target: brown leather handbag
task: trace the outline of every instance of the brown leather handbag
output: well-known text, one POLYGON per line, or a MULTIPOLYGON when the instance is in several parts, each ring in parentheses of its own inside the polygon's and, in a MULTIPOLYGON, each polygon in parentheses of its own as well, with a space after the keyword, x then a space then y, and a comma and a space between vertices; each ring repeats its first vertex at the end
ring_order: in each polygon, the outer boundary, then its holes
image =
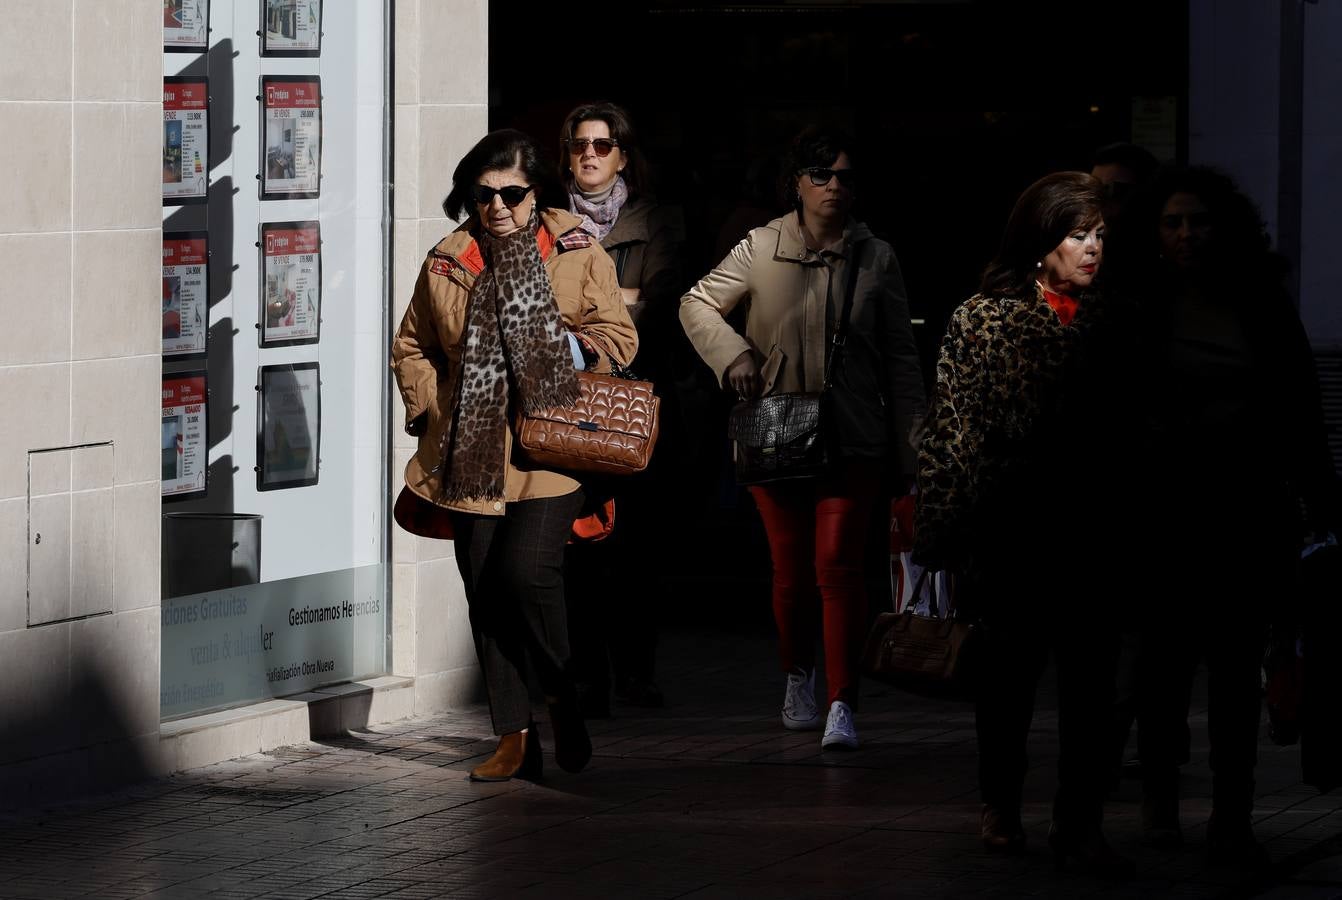
POLYGON ((621 475, 639 472, 648 467, 658 435, 660 399, 653 393, 653 384, 629 377, 627 371, 617 368, 613 374, 605 375, 581 371, 576 373, 581 395, 572 408, 554 407, 520 417, 516 430, 516 443, 530 462, 541 467, 583 474, 621 475))
MULTIPOLYGON (((878 616, 869 634, 861 659, 861 670, 865 675, 911 692, 945 696, 969 696, 972 692, 980 638, 979 627, 975 622, 955 617, 952 602, 944 617, 936 614, 936 604, 932 603, 931 615, 916 615, 911 605, 902 612, 883 613, 878 616)), ((924 570, 911 596, 918 597, 928 576, 928 570, 924 570)))

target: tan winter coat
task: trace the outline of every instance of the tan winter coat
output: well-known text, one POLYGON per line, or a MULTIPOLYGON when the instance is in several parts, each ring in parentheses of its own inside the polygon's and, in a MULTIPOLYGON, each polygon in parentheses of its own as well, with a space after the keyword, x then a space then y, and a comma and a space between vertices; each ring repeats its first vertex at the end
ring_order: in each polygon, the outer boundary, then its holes
POLYGON ((902 275, 891 245, 874 237, 865 224, 850 220, 841 243, 818 252, 808 249, 795 211, 751 231, 718 266, 681 298, 680 319, 691 342, 722 384, 727 367, 743 352, 750 351, 759 367, 764 393, 817 392, 823 388, 828 343, 841 315, 851 256, 856 247, 858 273, 847 343, 834 383, 834 422, 841 451, 845 457, 889 459, 904 476, 915 472, 916 434, 926 403, 902 275), (749 303, 744 336, 738 333, 723 319, 741 302, 749 303))
MULTIPOLYGON (((439 473, 441 439, 450 426, 457 403, 469 293, 483 264, 478 246, 464 225, 446 237, 428 254, 392 347, 392 363, 406 411, 406 430, 419 436, 418 450, 405 469, 406 486, 420 497, 461 512, 502 516, 508 502, 562 496, 579 488, 577 480, 553 471, 528 467, 524 460, 513 458, 511 421, 502 451, 505 459, 505 498, 500 501, 471 500, 448 504, 442 501, 439 473)), ((609 371, 611 359, 627 365, 637 350, 637 336, 619 291, 614 264, 597 242, 567 250, 553 241, 577 227, 580 219, 563 210, 543 209, 540 217, 546 233, 538 240, 564 325, 588 339, 600 356, 592 371, 609 371)))

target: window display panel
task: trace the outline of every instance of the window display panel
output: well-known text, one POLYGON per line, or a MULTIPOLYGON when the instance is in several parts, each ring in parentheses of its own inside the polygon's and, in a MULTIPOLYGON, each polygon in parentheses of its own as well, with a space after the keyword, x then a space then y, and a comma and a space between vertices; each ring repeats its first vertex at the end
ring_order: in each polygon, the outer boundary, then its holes
POLYGON ((322 0, 261 0, 264 25, 261 32, 263 56, 316 56, 320 54, 322 30, 322 0))
POLYGON ((208 50, 209 0, 164 0, 164 49, 168 52, 200 52, 208 50))
POLYGON ((320 223, 316 221, 262 224, 260 241, 262 266, 260 342, 263 347, 315 343, 319 341, 321 298, 321 252, 320 223))
POLYGON ((322 144, 321 93, 320 79, 295 76, 268 76, 261 80, 263 135, 262 158, 262 200, 316 198, 320 191, 322 144))
MULTIPOLYGON (((355 0, 313 8, 320 23, 320 54, 283 59, 262 58, 263 43, 303 38, 301 3, 290 26, 284 4, 271 5, 281 16, 269 24, 262 0, 213 0, 207 53, 164 55, 165 77, 210 77, 215 97, 208 111, 211 157, 205 165, 207 203, 164 209, 165 234, 204 232, 208 242, 207 355, 190 365, 207 370, 210 388, 205 448, 210 490, 164 507, 163 715, 171 717, 278 696, 386 671, 389 483, 387 237, 390 229, 387 140, 386 2, 355 0)), ((183 284, 165 285, 165 331, 185 330, 183 284)), ((167 376, 187 364, 165 353, 167 376)))
POLYGON ((164 205, 206 202, 209 168, 208 81, 202 78, 171 76, 164 79, 163 107, 164 123, 162 149, 163 158, 162 175, 164 205))
POLYGON ((164 233, 162 287, 163 299, 162 352, 165 358, 189 358, 204 355, 207 349, 209 284, 208 253, 208 233, 203 231, 164 233))
POLYGON ((205 495, 207 487, 207 470, 208 432, 206 372, 193 372, 164 376, 162 384, 161 471, 162 494, 164 498, 183 499, 205 495))

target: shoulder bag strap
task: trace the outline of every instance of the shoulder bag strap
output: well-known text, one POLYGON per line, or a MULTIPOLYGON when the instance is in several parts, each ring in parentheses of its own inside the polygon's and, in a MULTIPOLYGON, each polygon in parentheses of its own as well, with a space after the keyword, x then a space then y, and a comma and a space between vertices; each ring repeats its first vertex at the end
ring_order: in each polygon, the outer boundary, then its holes
POLYGON ((848 274, 841 316, 832 338, 829 356, 826 365, 823 390, 828 391, 831 387, 835 370, 842 356, 850 321, 859 269, 859 255, 864 242, 860 241, 849 245, 848 274))

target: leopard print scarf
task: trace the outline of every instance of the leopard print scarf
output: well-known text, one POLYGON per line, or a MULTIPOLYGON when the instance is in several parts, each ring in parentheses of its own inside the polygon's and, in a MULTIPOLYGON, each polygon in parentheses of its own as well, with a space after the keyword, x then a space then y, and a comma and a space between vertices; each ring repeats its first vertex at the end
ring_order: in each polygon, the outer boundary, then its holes
POLYGON ((504 497, 505 470, 504 449, 513 389, 522 412, 529 414, 551 406, 572 406, 580 393, 556 300, 537 245, 538 216, 534 207, 527 226, 499 239, 484 232, 479 240, 487 266, 474 283, 468 301, 465 349, 458 399, 451 429, 446 431, 442 447, 444 500, 497 499, 504 497))

